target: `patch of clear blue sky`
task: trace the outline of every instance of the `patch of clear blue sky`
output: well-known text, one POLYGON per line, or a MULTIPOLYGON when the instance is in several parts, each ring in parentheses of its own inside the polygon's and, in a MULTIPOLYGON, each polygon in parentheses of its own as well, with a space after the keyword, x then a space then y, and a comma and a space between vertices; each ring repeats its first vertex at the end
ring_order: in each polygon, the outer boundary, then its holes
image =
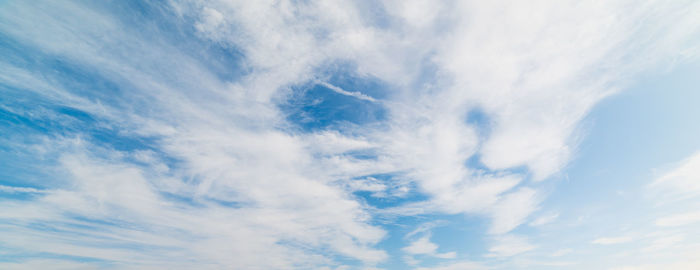
POLYGON ((387 115, 386 108, 381 104, 381 100, 388 96, 389 86, 375 78, 357 73, 353 64, 344 62, 335 62, 323 66, 316 71, 320 76, 314 80, 290 87, 291 93, 285 100, 280 101, 279 107, 293 126, 292 128, 304 132, 314 132, 324 130, 333 130, 341 132, 349 132, 355 126, 377 124, 386 119, 387 115), (372 98, 377 101, 370 101, 338 93, 322 83, 326 83, 348 92, 356 92, 372 98))
POLYGON ((640 77, 626 90, 601 102, 597 105, 583 123, 588 127, 583 141, 576 156, 569 167, 564 172, 567 178, 562 180, 544 203, 566 209, 582 209, 574 205, 593 206, 603 204, 608 207, 620 207, 620 214, 634 216, 635 202, 620 193, 639 194, 645 185, 653 180, 652 169, 684 159, 700 148, 700 88, 700 63, 686 63, 670 71, 654 70, 640 77))
MULTIPOLYGON (((304 131, 310 132, 322 130, 341 130, 348 125, 361 125, 375 123, 385 119, 386 115, 385 109, 381 105, 370 101, 358 99, 356 97, 344 95, 336 92, 325 86, 315 83, 310 83, 298 87, 294 87, 295 94, 286 102, 282 106, 283 110, 288 116, 289 121, 296 124, 304 131)), ((343 89, 347 91, 354 91, 352 90, 343 89)))

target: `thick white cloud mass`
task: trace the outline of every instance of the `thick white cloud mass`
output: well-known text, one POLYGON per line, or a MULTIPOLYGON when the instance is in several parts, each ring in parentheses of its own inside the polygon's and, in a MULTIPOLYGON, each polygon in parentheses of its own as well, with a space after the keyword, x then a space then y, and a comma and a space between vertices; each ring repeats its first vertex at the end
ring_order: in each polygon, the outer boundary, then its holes
MULTIPOLYGON (((0 186, 0 192, 37 195, 29 200, 5 200, 0 206, 0 237, 3 246, 22 251, 91 258, 107 261, 111 267, 141 269, 316 269, 353 264, 372 268, 391 256, 376 245, 388 236, 378 220, 425 214, 464 214, 488 219, 489 257, 508 257, 535 249, 538 245, 512 233, 536 211, 544 194, 538 189, 540 182, 559 173, 575 153, 580 133, 578 124, 597 102, 625 86, 626 79, 656 65, 697 56, 700 1, 530 1, 169 1, 162 8, 174 13, 179 23, 192 27, 200 41, 238 51, 243 72, 232 79, 216 75, 220 62, 191 53, 198 48, 174 44, 158 34, 156 26, 133 25, 96 3, 10 1, 0 4, 0 33, 42 52, 75 64, 113 82, 121 92, 104 100, 103 93, 86 94, 60 82, 48 71, 26 69, 12 61, 0 61, 0 83, 22 89, 49 102, 88 112, 102 124, 124 135, 155 138, 155 149, 133 151, 104 146, 88 139, 79 131, 59 136, 38 136, 32 144, 9 141, 17 151, 41 156, 54 177, 40 189, 0 186), (294 86, 317 83, 339 94, 383 107, 387 116, 376 124, 346 124, 336 130, 298 131, 279 107, 294 95, 294 86), (382 96, 330 84, 326 67, 349 62, 353 76, 381 81, 387 86, 382 96), (352 195, 359 190, 377 197, 403 198, 412 193, 426 198, 379 209, 352 195), (371 158, 356 157, 355 152, 370 152, 371 158), (391 175, 391 180, 377 179, 378 175, 391 175)), ((45 259, 0 264, 0 268, 90 268, 91 263, 56 263, 45 259)), ((696 158, 656 182, 692 188, 685 178, 697 176, 696 158)), ((452 259, 456 253, 440 253, 427 235, 403 249, 407 253, 452 259)), ((483 269, 480 263, 457 262, 433 269, 483 269)), ((52 117, 34 112, 16 112, 38 119, 52 117)), ((660 227, 674 222, 670 218, 657 221, 660 227)), ((615 240, 598 239, 601 245, 615 240)))

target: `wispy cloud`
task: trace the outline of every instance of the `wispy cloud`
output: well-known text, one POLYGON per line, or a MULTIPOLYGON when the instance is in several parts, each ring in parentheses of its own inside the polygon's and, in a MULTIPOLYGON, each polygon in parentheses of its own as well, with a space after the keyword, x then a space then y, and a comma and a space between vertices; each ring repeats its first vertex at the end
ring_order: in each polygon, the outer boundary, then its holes
POLYGON ((598 238, 592 241, 591 243, 595 244, 604 245, 610 245, 627 243, 635 240, 633 237, 629 236, 621 236, 617 237, 604 237, 598 238))
POLYGON ((700 153, 694 153, 694 154, 681 161, 668 171, 661 176, 655 179, 649 186, 650 188, 659 190, 662 192, 671 193, 671 195, 677 199, 680 198, 686 198, 700 196, 700 153))
POLYGON ((489 257, 508 257, 517 255, 525 252, 530 251, 536 248, 536 246, 530 243, 528 239, 522 236, 512 235, 504 235, 496 238, 494 242, 489 249, 489 254, 486 255, 489 257))
POLYGON ((356 91, 350 92, 343 89, 334 85, 327 83, 328 82, 317 81, 317 83, 326 87, 329 89, 333 90, 335 92, 343 95, 350 96, 363 100, 373 102, 377 102, 377 100, 358 91, 356 91))
POLYGON ((417 270, 474 270, 491 269, 479 263, 466 261, 464 262, 459 262, 446 264, 433 267, 421 267, 415 269, 417 270))
POLYGON ((538 217, 528 224, 531 226, 541 226, 550 223, 554 221, 559 217, 559 213, 549 213, 538 217))
POLYGON ((551 254, 552 257, 559 257, 564 256, 573 252, 573 249, 567 248, 563 249, 561 249, 556 251, 551 254))
POLYGON ((47 191, 36 189, 37 188, 17 187, 0 185, 0 192, 15 193, 43 193, 47 191))
POLYGON ((700 212, 691 212, 676 214, 668 216, 661 217, 655 220, 655 225, 663 227, 674 227, 687 225, 695 223, 700 222, 700 212))

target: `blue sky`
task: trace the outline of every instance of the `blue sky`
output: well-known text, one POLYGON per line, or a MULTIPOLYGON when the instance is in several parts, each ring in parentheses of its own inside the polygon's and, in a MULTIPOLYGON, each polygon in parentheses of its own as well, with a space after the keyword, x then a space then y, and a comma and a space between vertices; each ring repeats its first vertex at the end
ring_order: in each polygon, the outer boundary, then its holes
POLYGON ((496 1, 219 1, 0 1, 0 258, 0 268, 5 269, 607 269, 624 270, 700 268, 700 126, 700 3, 693 1, 520 2, 496 1))

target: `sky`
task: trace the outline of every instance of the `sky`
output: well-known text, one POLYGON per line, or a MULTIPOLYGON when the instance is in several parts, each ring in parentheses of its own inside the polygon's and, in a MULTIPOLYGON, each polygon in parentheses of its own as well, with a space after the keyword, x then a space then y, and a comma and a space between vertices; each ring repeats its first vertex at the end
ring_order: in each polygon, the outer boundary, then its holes
POLYGON ((665 1, 438 1, 420 0, 298 1, 174 0, 152 1, 6 1, 0 1, 0 269, 409 269, 432 270, 533 269, 688 270, 700 267, 700 1, 687 0, 665 1))

